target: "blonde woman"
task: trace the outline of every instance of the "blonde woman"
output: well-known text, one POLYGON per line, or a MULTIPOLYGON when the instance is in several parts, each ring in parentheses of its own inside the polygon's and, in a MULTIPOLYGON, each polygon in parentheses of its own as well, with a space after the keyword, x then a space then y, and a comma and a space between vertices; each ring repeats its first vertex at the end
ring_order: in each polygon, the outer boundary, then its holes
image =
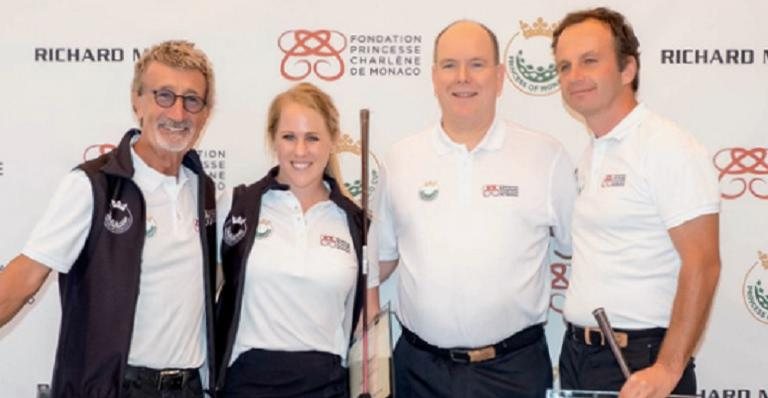
MULTIPOLYGON (((339 136, 338 113, 329 95, 309 83, 302 83, 277 96, 272 102, 268 116, 267 140, 278 162, 262 180, 247 186, 241 185, 221 202, 220 213, 227 218, 223 225, 221 254, 225 280, 217 311, 218 388, 221 397, 348 397, 348 370, 343 366, 351 334, 361 311, 365 284, 361 270, 363 215, 361 209, 344 194, 333 149, 339 136)), ((377 288, 368 291, 377 304, 377 288)))

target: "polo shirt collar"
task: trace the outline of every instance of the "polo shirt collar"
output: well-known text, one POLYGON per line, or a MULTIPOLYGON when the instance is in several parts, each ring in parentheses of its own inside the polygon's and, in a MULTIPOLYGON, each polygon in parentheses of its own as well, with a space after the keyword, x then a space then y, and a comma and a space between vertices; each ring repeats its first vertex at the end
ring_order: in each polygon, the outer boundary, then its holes
MULTIPOLYGON (((355 205, 352 201, 345 197, 340 188, 339 182, 329 175, 324 173, 323 176, 323 182, 329 191, 329 199, 328 204, 333 203, 345 210, 354 210, 355 205)), ((263 182, 265 186, 264 190, 267 194, 271 191, 283 192, 292 195, 289 185, 280 183, 277 180, 277 176, 279 172, 279 166, 274 166, 267 174, 263 182)))
MULTIPOLYGON (((506 135, 503 125, 496 116, 486 133, 478 145, 472 151, 484 150, 491 151, 500 149, 504 142, 506 135)), ((440 122, 435 126, 432 138, 434 147, 438 155, 445 155, 455 150, 466 151, 466 147, 453 141, 444 130, 440 122)))
POLYGON ((132 137, 130 150, 131 158, 134 170, 133 179, 139 187, 146 192, 155 192, 161 185, 166 184, 170 186, 175 186, 182 187, 189 179, 186 169, 182 164, 179 169, 178 177, 168 176, 159 172, 148 165, 145 162, 135 151, 133 145, 139 137, 139 134, 132 137))
POLYGON ((593 140, 608 141, 621 141, 639 125, 648 113, 647 107, 642 103, 638 103, 631 112, 626 115, 617 125, 606 134, 598 139, 593 134, 592 136, 593 140))

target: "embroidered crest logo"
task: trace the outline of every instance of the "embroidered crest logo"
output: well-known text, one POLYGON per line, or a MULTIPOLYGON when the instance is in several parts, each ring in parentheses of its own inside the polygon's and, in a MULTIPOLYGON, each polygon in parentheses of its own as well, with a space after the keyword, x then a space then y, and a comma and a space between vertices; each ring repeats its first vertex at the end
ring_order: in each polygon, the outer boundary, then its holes
POLYGON ((758 251, 758 260, 750 269, 745 277, 743 288, 744 301, 749 311, 758 321, 768 324, 768 254, 758 251))
POLYGON ((245 217, 234 216, 230 216, 226 221, 223 227, 223 242, 229 246, 233 246, 237 244, 245 236, 247 229, 247 223, 245 217))
POLYGON ((271 220, 263 219, 259 221, 256 232, 255 239, 262 239, 267 238, 271 234, 272 230, 272 225, 271 220))
POLYGON ((150 238, 154 236, 155 235, 157 230, 157 226, 156 222, 153 217, 149 216, 148 216, 146 220, 146 237, 150 238))
POLYGON ((215 224, 216 218, 214 209, 208 209, 204 210, 204 222, 206 227, 209 227, 215 224))
POLYGON ((127 231, 131 226, 133 222, 133 217, 127 205, 118 200, 111 200, 104 221, 104 225, 107 230, 115 234, 121 234, 127 231))
MULTIPOLYGON (((215 221, 215 210, 204 210, 204 223, 206 228, 211 226, 214 225, 215 221)), ((200 229, 199 220, 200 219, 196 218, 194 220, 194 228, 197 233, 200 229)))
POLYGON ((432 201, 438 197, 439 191, 438 183, 435 181, 426 181, 419 190, 419 196, 421 200, 426 201, 432 201))

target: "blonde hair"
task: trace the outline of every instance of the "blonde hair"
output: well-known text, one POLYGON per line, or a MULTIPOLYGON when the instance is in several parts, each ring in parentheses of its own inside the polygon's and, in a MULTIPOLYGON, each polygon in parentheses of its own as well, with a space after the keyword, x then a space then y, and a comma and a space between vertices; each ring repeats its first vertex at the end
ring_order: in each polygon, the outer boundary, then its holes
POLYGON ((182 40, 175 41, 166 41, 153 46, 144 52, 134 67, 134 74, 132 84, 132 93, 141 95, 143 90, 141 78, 151 62, 157 62, 175 68, 186 70, 195 70, 201 72, 205 79, 206 83, 205 103, 209 110, 213 109, 215 94, 215 84, 214 75, 211 63, 205 54, 200 50, 195 48, 195 44, 191 42, 182 40))
MULTIPOLYGON (((340 136, 339 113, 331 97, 313 84, 304 82, 296 85, 276 96, 271 102, 267 117, 267 132, 266 137, 269 147, 274 149, 276 140, 277 130, 283 106, 289 103, 299 104, 318 112, 322 117, 333 142, 337 142, 340 136)), ((325 169, 325 173, 336 180, 343 194, 350 196, 345 187, 337 155, 332 150, 325 169)))

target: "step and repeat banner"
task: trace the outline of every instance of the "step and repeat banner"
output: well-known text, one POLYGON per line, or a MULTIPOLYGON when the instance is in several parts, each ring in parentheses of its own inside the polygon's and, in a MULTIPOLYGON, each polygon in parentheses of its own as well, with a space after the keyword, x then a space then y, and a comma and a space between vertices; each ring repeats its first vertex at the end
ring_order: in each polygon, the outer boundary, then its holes
MULTIPOLYGON (((260 178, 275 161, 264 145, 265 115, 272 96, 300 81, 312 81, 333 96, 340 110, 344 141, 340 148, 346 185, 359 196, 359 108, 371 109, 372 184, 377 182, 378 159, 396 141, 434 123, 440 116, 430 80, 434 36, 447 24, 459 18, 478 19, 496 32, 506 70, 505 86, 497 111, 502 117, 557 137, 575 160, 589 140, 585 126, 563 106, 555 75, 527 73, 552 68, 550 45, 552 27, 567 11, 606 4, 583 0, 445 2, 436 0, 344 1, 163 1, 101 2, 80 0, 72 1, 1 2, 0 7, 0 81, 3 92, 0 98, 0 267, 19 253, 61 177, 77 164, 111 150, 128 128, 135 126, 129 102, 133 63, 145 47, 166 39, 191 39, 211 57, 216 73, 218 101, 198 149, 205 166, 221 190, 260 178)), ((712 167, 718 172, 722 193, 721 234, 722 272, 712 315, 697 354, 700 394, 705 397, 768 397, 768 231, 768 25, 764 24, 768 2, 757 0, 687 2, 614 0, 607 4, 627 15, 641 41, 640 100, 693 132, 711 153, 712 167)), ((11 323, 0 330, 0 397, 29 397, 50 380, 60 315, 56 277, 50 280, 11 323)), ((551 257, 551 308, 547 334, 555 358, 564 331, 560 311, 569 276, 570 261, 551 257)), ((382 288, 386 301, 395 295, 391 281, 382 288)))

